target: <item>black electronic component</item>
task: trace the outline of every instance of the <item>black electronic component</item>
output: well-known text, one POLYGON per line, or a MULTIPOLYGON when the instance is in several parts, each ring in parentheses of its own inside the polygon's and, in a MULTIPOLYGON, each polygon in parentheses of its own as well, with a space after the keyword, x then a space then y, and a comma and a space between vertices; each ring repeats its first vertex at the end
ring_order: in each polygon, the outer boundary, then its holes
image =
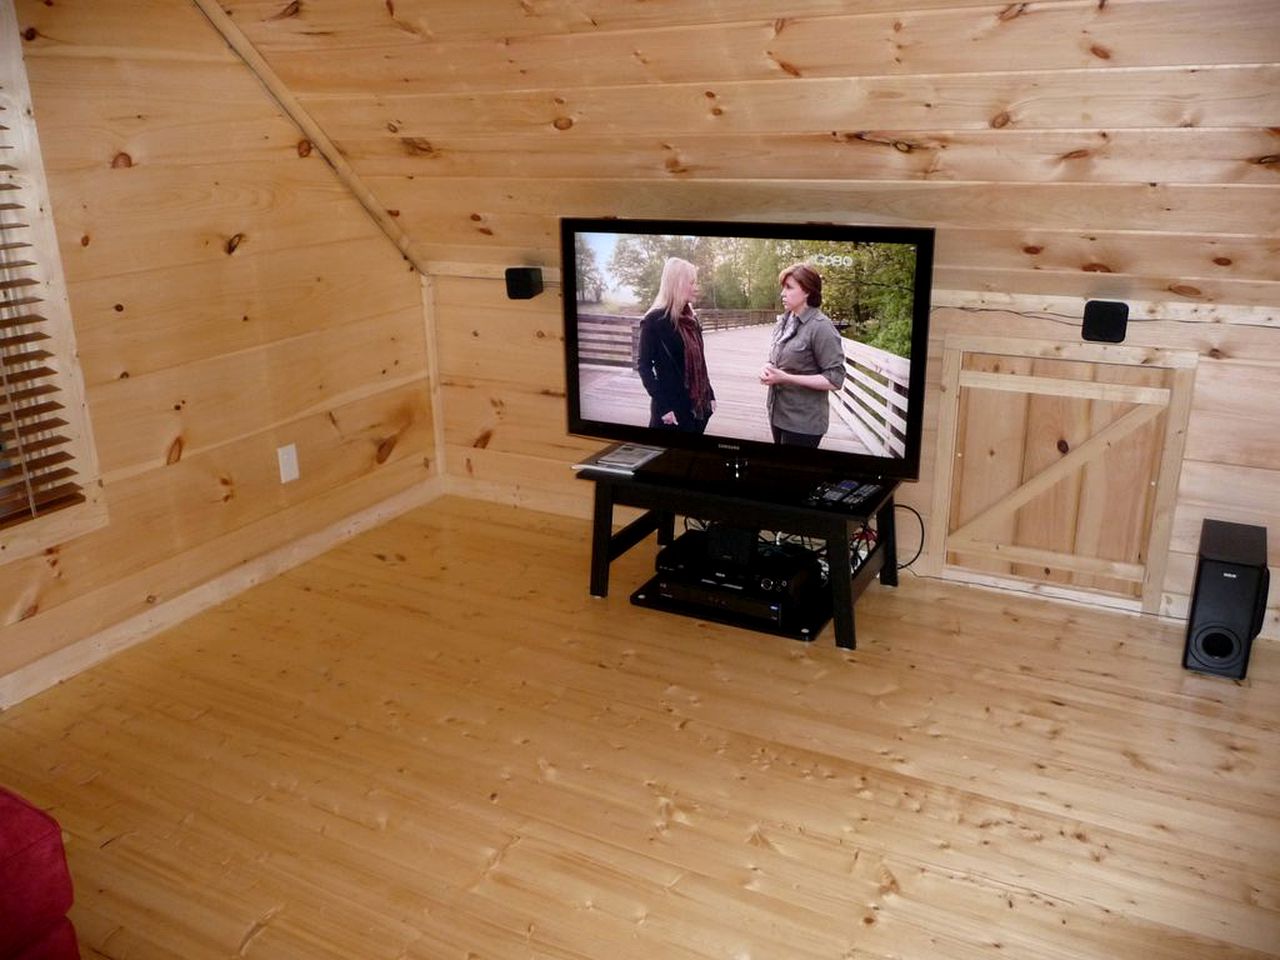
POLYGON ((506 269, 504 275, 508 299, 531 299, 543 291, 543 279, 541 269, 537 267, 512 267, 506 269))
POLYGON ((1125 339, 1128 315, 1128 305, 1123 302, 1092 300, 1086 302, 1082 322, 1082 336, 1083 340, 1115 343, 1120 343, 1125 339))
POLYGON ((1202 525, 1194 586, 1183 657, 1183 667, 1197 671, 1241 680, 1246 674, 1253 640, 1260 631, 1264 619, 1269 582, 1265 527, 1205 519, 1202 525))
POLYGON ((655 563, 656 575, 631 597, 638 605, 678 608, 680 612, 811 640, 830 616, 830 592, 826 588, 826 571, 818 552, 796 543, 754 540, 750 557, 743 563, 740 557, 726 557, 717 549, 718 539, 711 531, 689 530, 659 552, 655 563))

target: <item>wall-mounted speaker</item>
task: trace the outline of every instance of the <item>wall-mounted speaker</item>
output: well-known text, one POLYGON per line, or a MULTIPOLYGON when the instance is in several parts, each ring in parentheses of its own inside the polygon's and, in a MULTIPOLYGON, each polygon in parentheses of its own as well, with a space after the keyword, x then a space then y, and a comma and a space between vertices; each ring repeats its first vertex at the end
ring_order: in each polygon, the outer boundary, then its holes
POLYGON ((1205 519, 1202 525, 1193 592, 1183 657, 1183 667, 1195 671, 1243 680, 1247 671, 1252 642, 1261 630, 1265 613, 1269 582, 1265 528, 1256 526, 1205 519))
POLYGON ((1082 336, 1084 340, 1114 343, 1123 342, 1126 333, 1128 313, 1128 305, 1122 302, 1091 300, 1085 304, 1082 326, 1082 336))
POLYGON ((509 299, 531 299, 543 291, 543 281, 541 269, 537 267, 512 267, 505 270, 506 293, 509 299))

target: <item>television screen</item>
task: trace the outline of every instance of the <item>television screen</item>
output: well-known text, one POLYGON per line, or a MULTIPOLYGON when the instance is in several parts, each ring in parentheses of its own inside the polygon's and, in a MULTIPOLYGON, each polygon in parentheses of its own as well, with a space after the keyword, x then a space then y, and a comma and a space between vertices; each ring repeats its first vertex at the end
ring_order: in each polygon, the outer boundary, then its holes
POLYGON ((918 475, 934 234, 929 228, 823 224, 565 218, 561 225, 568 423, 570 433, 786 467, 805 467, 849 477, 915 479, 918 475))

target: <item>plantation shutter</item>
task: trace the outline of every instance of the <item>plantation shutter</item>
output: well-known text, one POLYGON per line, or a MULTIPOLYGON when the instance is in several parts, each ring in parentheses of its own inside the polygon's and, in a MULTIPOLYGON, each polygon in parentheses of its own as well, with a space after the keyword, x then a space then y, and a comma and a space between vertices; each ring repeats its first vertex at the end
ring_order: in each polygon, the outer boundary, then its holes
MULTIPOLYGON (((50 364, 55 358, 48 348, 52 339, 45 329, 48 319, 41 312, 44 299, 37 274, 26 199, 20 182, 12 178, 19 172, 13 163, 0 161, 0 234, 0 527, 24 521, 67 506, 85 502, 72 457, 57 370, 50 364)), ((6 112, 0 112, 0 157, 7 159, 13 155, 6 112)))
POLYGON ((17 25, 10 0, 0 0, 0 556, 12 560, 81 533, 103 522, 94 456, 58 249, 26 79, 17 25))

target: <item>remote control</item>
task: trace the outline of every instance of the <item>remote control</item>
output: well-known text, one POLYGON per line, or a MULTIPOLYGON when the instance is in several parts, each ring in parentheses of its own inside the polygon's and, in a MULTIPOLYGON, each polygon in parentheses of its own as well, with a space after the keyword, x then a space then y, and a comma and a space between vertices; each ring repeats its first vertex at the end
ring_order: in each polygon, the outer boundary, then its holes
POLYGON ((860 485, 843 498, 842 503, 849 506, 857 506, 874 499, 880 495, 882 489, 878 484, 870 483, 866 483, 860 485))
POLYGON ((846 501, 848 497, 858 491, 859 485, 857 481, 845 479, 837 481, 823 482, 811 493, 808 499, 812 503, 827 506, 832 506, 846 501))

